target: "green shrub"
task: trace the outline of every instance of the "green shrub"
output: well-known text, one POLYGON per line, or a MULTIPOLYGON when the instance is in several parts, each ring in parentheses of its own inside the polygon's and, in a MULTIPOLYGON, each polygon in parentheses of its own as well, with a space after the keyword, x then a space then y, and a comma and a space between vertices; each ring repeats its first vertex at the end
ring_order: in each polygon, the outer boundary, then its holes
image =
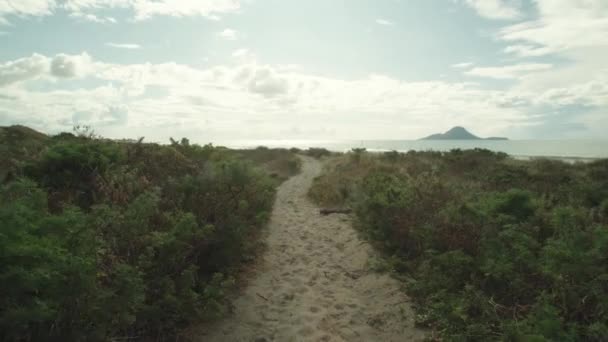
MULTIPOLYGON (((61 191, 64 196, 53 200, 58 202, 67 203, 72 202, 81 207, 88 208, 98 200, 99 186, 105 175, 111 168, 124 160, 124 155, 117 144, 91 140, 83 140, 79 142, 60 142, 52 146, 42 154, 40 158, 27 167, 26 174, 39 182, 41 186, 46 187, 53 194, 61 191)), ((58 207, 61 203, 50 203, 58 207)))
POLYGON ((401 155, 398 151, 389 151, 383 153, 383 157, 390 162, 396 162, 400 159, 401 155))
POLYGON ((301 161, 294 153, 286 149, 271 149, 264 147, 260 147, 250 150, 225 151, 228 156, 234 153, 234 157, 241 160, 248 160, 261 167, 273 178, 279 183, 296 174, 300 171, 301 161))
POLYGON ((603 220, 607 222, 608 222, 608 199, 606 199, 600 204, 599 208, 599 212, 602 217, 603 220))
POLYGON ((186 139, 164 146, 155 144, 116 142, 101 139, 88 131, 78 135, 60 135, 44 141, 49 145, 39 154, 23 161, 20 173, 31 177, 12 179, 0 188, 0 293, 0 341, 104 341, 116 339, 144 340, 150 337, 156 340, 176 339, 180 330, 190 324, 222 316, 229 310, 229 290, 234 286, 233 274, 251 252, 257 233, 269 216, 278 179, 272 179, 271 172, 282 172, 282 180, 299 170, 299 159, 287 150, 259 150, 249 153, 192 144, 186 139))
POLYGON ((352 148, 350 152, 349 153, 351 157, 352 160, 357 164, 361 162, 362 157, 366 154, 367 150, 364 148, 352 148))
POLYGON ((97 295, 95 259, 95 241, 94 234, 87 224, 85 215, 77 209, 67 208, 62 214, 52 215, 47 211, 46 194, 32 182, 27 180, 19 180, 2 187, 0 191, 0 281, 3 293, 0 306, 0 337, 4 340, 22 340, 81 339, 87 336, 97 336, 98 332, 92 324, 95 313, 95 297, 97 295), (89 297, 92 301, 82 301, 89 297))
POLYGON ((332 152, 324 148, 315 148, 311 147, 304 151, 304 154, 315 158, 319 159, 323 157, 330 156, 332 155, 332 152))
POLYGON ((535 204, 533 200, 533 195, 528 191, 517 189, 511 189, 505 192, 497 194, 491 197, 486 198, 484 204, 488 206, 491 214, 515 223, 527 221, 530 217, 534 215, 536 208, 535 204))
POLYGON ((354 153, 334 160, 314 182, 310 192, 310 197, 322 204, 330 201, 353 204, 360 229, 389 255, 394 270, 409 273, 409 289, 418 309, 417 321, 437 330, 445 340, 466 341, 506 340, 513 341, 603 341, 608 339, 608 244, 607 163, 603 161, 573 165, 551 160, 515 161, 503 154, 482 150, 455 150, 450 152, 411 152, 401 155, 393 153, 355 157, 354 153))
POLYGON ((413 207, 417 198, 413 188, 408 180, 397 176, 385 173, 373 173, 364 179, 361 185, 361 197, 357 204, 356 211, 365 226, 369 228, 374 238, 384 240, 391 243, 406 244, 409 242, 409 225, 413 225, 412 218, 410 214, 414 212, 413 207))

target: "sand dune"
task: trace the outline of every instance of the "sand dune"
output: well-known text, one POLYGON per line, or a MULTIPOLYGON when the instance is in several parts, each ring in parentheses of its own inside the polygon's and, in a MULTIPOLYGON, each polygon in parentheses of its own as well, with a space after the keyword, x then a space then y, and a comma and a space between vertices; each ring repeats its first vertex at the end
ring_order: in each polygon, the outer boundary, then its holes
POLYGON ((279 189, 271 219, 267 241, 268 249, 247 287, 236 301, 233 314, 210 329, 211 335, 200 336, 200 341, 380 341, 415 341, 424 339, 424 332, 414 327, 414 315, 407 298, 400 289, 400 284, 388 275, 375 273, 369 267, 368 263, 374 252, 369 245, 359 239, 351 224, 349 216, 341 214, 321 216, 317 207, 307 199, 306 193, 314 177, 321 172, 320 161, 303 157, 302 173, 284 183, 279 189))

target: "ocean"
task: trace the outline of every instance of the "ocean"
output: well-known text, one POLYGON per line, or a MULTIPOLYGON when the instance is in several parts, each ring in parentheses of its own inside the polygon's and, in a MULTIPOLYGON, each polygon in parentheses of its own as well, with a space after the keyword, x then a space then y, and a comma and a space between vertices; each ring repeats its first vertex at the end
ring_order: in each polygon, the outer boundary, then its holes
POLYGON ((341 152, 348 151, 353 148, 365 148, 369 151, 395 151, 406 152, 411 150, 420 151, 448 151, 452 149, 465 149, 482 148, 499 152, 504 152, 516 158, 545 157, 578 160, 604 158, 608 158, 608 140, 507 140, 503 141, 485 140, 324 140, 235 140, 231 141, 216 142, 213 144, 234 148, 254 148, 258 146, 291 148, 295 147, 303 149, 311 147, 322 147, 332 151, 341 152))

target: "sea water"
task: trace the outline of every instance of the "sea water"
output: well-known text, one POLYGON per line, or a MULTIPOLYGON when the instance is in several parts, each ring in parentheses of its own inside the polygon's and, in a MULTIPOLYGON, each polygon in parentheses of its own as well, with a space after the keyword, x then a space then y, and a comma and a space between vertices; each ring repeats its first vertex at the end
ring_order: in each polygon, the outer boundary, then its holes
POLYGON ((481 148, 499 152, 504 152, 514 157, 520 158, 543 157, 582 159, 608 158, 608 140, 469 140, 235 140, 218 142, 213 144, 234 148, 254 148, 259 146, 288 148, 295 147, 303 149, 311 147, 322 147, 332 151, 341 152, 349 151, 353 148, 364 148, 370 151, 393 151, 406 152, 411 150, 420 151, 448 151, 454 149, 466 149, 481 148))

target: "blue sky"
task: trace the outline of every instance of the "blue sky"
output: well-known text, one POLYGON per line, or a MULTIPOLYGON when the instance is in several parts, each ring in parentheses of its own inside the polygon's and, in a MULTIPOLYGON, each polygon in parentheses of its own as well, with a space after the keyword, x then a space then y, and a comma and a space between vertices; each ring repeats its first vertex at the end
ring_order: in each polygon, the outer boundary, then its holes
POLYGON ((605 138, 608 125, 608 0, 595 0, 167 0, 0 0, 0 125, 22 123, 51 133, 71 129, 73 125, 88 124, 107 137, 146 137, 150 140, 166 140, 168 136, 189 136, 195 141, 244 139, 412 139, 461 125, 480 135, 503 135, 518 139, 580 139, 605 138))

